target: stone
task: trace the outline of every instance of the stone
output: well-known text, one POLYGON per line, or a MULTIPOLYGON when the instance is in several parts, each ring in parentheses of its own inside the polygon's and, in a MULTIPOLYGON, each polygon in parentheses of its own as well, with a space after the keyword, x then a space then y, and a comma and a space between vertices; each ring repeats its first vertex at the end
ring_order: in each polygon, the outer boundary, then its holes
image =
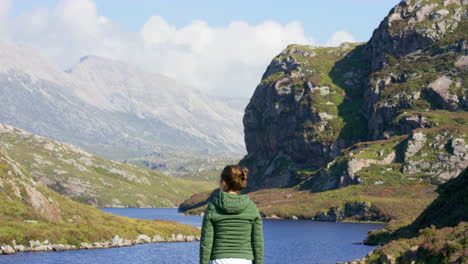
POLYGON ((25 247, 22 245, 15 245, 14 248, 15 251, 18 252, 23 252, 25 251, 25 247))
POLYGON ((161 242, 165 240, 159 235, 155 235, 154 237, 153 235, 152 242, 161 242))
POLYGON ((93 245, 89 244, 85 242, 81 242, 83 243, 80 243, 80 248, 85 249, 89 249, 93 248, 93 245))
POLYGON ((443 9, 439 10, 430 14, 430 19, 436 21, 438 21, 442 19, 447 16, 450 12, 446 9, 443 9))
POLYGON ((63 251, 72 249, 73 247, 69 245, 57 244, 55 245, 51 245, 51 246, 54 252, 55 251, 63 251))
POLYGON ((459 101, 458 96, 450 92, 450 86, 452 85, 453 81, 450 77, 446 76, 443 76, 428 85, 428 89, 431 91, 435 98, 442 106, 448 110, 457 110, 459 101))
POLYGON ((455 66, 459 68, 467 68, 468 66, 468 57, 467 55, 463 55, 455 62, 455 66))
POLYGON ((0 248, 3 254, 15 254, 15 250, 9 245, 3 245, 1 246, 0 247, 0 248))
POLYGON ((437 3, 431 3, 433 4, 426 5, 421 8, 421 9, 416 12, 416 17, 419 22, 421 22, 425 20, 435 7, 439 6, 438 5, 437 3))
POLYGON ((192 242, 196 240, 196 237, 192 235, 186 236, 186 239, 184 239, 188 242, 192 242))
POLYGON ((148 236, 143 234, 139 234, 136 240, 137 245, 138 244, 145 243, 149 243, 153 240, 148 236))
POLYGON ((420 151, 426 142, 427 138, 426 135, 420 132, 415 132, 411 137, 406 145, 404 156, 405 161, 406 161, 420 151))
POLYGON ((114 246, 120 246, 122 244, 123 240, 122 238, 121 238, 117 235, 116 235, 112 238, 111 243, 111 245, 114 246))
POLYGON ((451 140, 450 146, 453 151, 453 154, 458 157, 462 158, 467 156, 468 150, 468 146, 465 142, 463 138, 455 138, 451 140))
POLYGON ((444 3, 444 7, 446 7, 452 4, 461 5, 461 1, 459 0, 445 0, 444 3))
POLYGON ((31 248, 36 247, 42 245, 40 241, 38 240, 32 240, 27 242, 27 246, 31 248))

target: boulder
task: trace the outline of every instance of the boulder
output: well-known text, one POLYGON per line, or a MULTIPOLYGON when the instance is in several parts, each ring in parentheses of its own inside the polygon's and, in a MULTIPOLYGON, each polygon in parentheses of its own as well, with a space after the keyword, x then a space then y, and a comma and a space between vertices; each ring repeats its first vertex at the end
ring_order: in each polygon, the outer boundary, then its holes
POLYGON ((159 242, 166 241, 159 235, 155 235, 154 237, 153 235, 152 242, 159 242))
POLYGON ((2 245, 1 247, 0 245, 0 250, 1 250, 3 254, 15 254, 15 250, 9 245, 2 245))
POLYGON ((413 156, 422 149, 422 148, 426 142, 427 138, 426 135, 420 132, 415 132, 408 141, 405 149, 404 156, 405 162, 409 160, 409 158, 413 156))
POLYGON ((32 248, 35 247, 40 246, 43 244, 38 240, 30 240, 32 241, 28 241, 26 245, 28 245, 26 246, 32 248))
POLYGON ((450 87, 453 83, 453 81, 450 77, 446 76, 442 76, 433 82, 428 85, 428 91, 431 97, 433 97, 436 102, 441 105, 444 109, 451 110, 457 110, 459 102, 458 96, 450 92, 450 87))
POLYGON ((115 247, 120 246, 122 245, 123 241, 124 240, 117 235, 116 235, 112 238, 111 242, 111 246, 115 247))
POLYGON ((136 244, 147 243, 153 242, 152 241, 152 239, 148 236, 143 234, 139 234, 141 235, 138 235, 137 239, 135 240, 136 244))
POLYGON ((22 245, 16 245, 13 247, 16 252, 23 252, 25 251, 25 247, 22 245))

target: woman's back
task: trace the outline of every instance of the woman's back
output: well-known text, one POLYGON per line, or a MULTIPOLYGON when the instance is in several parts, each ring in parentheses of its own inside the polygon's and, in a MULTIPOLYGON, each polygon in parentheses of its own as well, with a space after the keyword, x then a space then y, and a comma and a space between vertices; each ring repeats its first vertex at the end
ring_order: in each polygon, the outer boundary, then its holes
POLYGON ((257 208, 248 196, 220 191, 219 195, 215 196, 207 208, 203 221, 201 242, 200 249, 200 264, 208 264, 212 260, 225 261, 219 263, 237 263, 228 259, 252 260, 254 264, 259 264, 263 263, 263 237, 262 220, 257 208))

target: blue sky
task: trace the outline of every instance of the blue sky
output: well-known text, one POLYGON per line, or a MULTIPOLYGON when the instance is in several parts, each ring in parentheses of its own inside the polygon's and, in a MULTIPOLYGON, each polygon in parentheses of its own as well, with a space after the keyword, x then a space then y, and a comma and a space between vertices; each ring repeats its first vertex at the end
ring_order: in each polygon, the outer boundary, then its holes
MULTIPOLYGON (((211 27, 222 27, 233 21, 241 20, 253 24, 258 24, 266 20, 271 20, 283 23, 298 21, 302 23, 306 34, 322 44, 326 42, 335 31, 344 30, 350 33, 359 41, 367 41, 379 23, 387 14, 392 7, 397 4, 399 0, 329 0, 313 1, 309 0, 297 1, 237 0, 228 1, 216 0, 181 1, 173 0, 95 0, 100 15, 105 16, 119 23, 123 30, 138 31, 151 15, 158 15, 164 17, 168 22, 179 27, 189 24, 195 19, 205 20, 211 27)), ((58 0, 22 0, 13 2, 12 16, 22 12, 29 11, 41 6, 51 9, 57 5, 58 0)))
POLYGON ((70 69, 84 56, 95 55, 136 65, 144 70, 162 74, 211 94, 217 95, 250 97, 271 60, 290 44, 319 45, 336 46, 343 42, 368 41, 374 30, 398 0, 340 0, 298 1, 234 0, 230 1, 212 0, 183 1, 169 0, 0 0, 0 40, 29 47, 61 69, 70 69))

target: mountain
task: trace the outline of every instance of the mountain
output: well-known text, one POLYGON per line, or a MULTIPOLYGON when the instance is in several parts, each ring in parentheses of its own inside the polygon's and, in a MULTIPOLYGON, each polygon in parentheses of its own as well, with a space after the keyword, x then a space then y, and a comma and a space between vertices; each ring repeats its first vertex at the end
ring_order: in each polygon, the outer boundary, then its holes
POLYGON ((24 129, 35 134, 78 145, 94 153, 107 157, 120 160, 142 156, 153 151, 187 151, 197 153, 234 153, 238 155, 244 152, 241 123, 241 113, 219 100, 214 99, 192 88, 182 85, 171 79, 160 75, 147 73, 137 68, 124 63, 91 56, 84 58, 66 73, 56 68, 30 50, 0 42, 0 99, 3 103, 0 107, 0 122, 24 129))
MULTIPOLYGON (((291 44, 271 61, 247 106, 243 120, 247 154, 239 164, 249 169, 248 187, 246 191, 256 201, 262 214, 268 216, 332 221, 355 220, 404 221, 409 222, 415 219, 436 196, 434 189, 458 175, 468 166, 468 86, 466 82, 468 70, 467 17, 466 1, 450 0, 402 1, 389 12, 367 43, 344 43, 337 47, 319 47, 291 44)), ((198 214, 211 192, 206 192, 193 196, 180 206, 189 213, 198 214)))
POLYGON ((345 187, 350 184, 360 184, 362 179, 360 170, 364 168, 395 165, 402 178, 418 175, 431 178, 432 182, 443 182, 458 175, 468 164, 466 152, 468 108, 467 59, 467 11, 460 1, 403 1, 394 7, 376 30, 368 43, 358 44, 345 43, 336 48, 291 45, 274 59, 268 67, 247 108, 244 116, 245 138, 248 154, 241 163, 251 170, 250 186, 252 190, 267 188, 290 187, 306 182, 315 192, 345 187), (360 149, 377 144, 374 155, 366 157, 360 156, 346 157, 348 148, 359 143, 360 149), (401 135, 412 135, 405 139, 401 135))
MULTIPOLYGON (((69 70, 70 75, 88 84, 73 91, 82 100, 100 109, 132 116, 144 120, 148 123, 160 123, 175 131, 182 131, 188 138, 187 142, 181 142, 185 137, 171 137, 172 141, 165 144, 170 145, 192 144, 190 141, 200 141, 214 149, 236 152, 242 152, 242 129, 240 123, 242 113, 233 109, 221 101, 208 96, 193 88, 182 85, 173 80, 161 75, 148 73, 130 65, 120 62, 92 56, 88 56, 81 59, 79 64, 69 70)), ((154 130, 162 134, 164 130, 155 126, 154 130)))
POLYGON ((22 169, 26 172, 37 182, 44 185, 61 194, 69 197, 73 200, 100 207, 174 207, 195 192, 208 190, 216 184, 199 181, 195 182, 179 179, 165 175, 157 171, 140 168, 132 165, 109 160, 92 155, 72 145, 57 142, 43 137, 30 134, 20 129, 6 125, 0 124, 0 147, 5 154, 22 166, 22 169))
POLYGON ((173 238, 195 239, 199 232, 198 228, 169 221, 155 220, 140 220, 108 214, 91 206, 72 201, 68 198, 53 191, 35 181, 20 165, 16 160, 11 157, 0 146, 0 224, 1 228, 0 243, 0 254, 12 254, 16 252, 31 251, 62 250, 84 248, 98 248, 122 246, 146 242, 173 241, 173 238))

